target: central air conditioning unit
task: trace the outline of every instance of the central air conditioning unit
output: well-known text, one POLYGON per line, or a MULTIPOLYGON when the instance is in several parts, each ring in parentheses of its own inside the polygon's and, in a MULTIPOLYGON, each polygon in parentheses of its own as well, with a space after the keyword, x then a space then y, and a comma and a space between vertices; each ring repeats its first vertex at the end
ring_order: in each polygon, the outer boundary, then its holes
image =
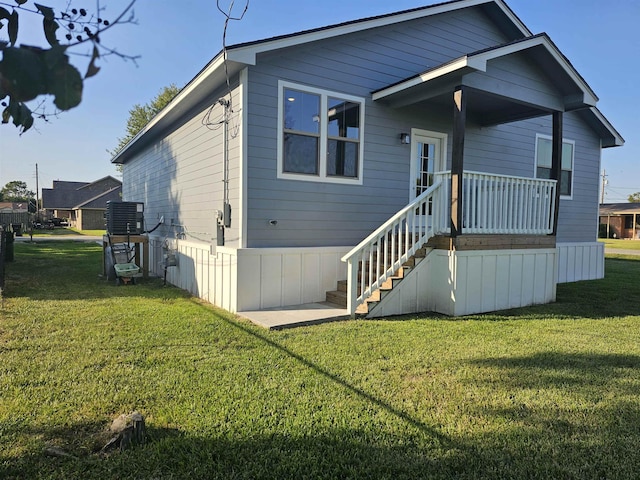
POLYGON ((135 202, 107 201, 106 218, 106 228, 108 234, 115 235, 139 235, 144 233, 144 203, 135 202))

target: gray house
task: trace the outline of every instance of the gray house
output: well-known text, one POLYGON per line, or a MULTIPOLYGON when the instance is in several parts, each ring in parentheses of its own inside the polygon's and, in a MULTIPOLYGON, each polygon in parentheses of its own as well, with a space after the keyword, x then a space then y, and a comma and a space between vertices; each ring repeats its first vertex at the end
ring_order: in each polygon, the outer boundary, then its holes
POLYGON ((168 280, 219 306, 237 312, 329 300, 372 317, 429 310, 460 315, 554 301, 557 283, 603 277, 604 252, 598 241, 598 183, 601 149, 623 145, 624 140, 596 107, 599 98, 546 34, 534 35, 502 0, 459 0, 228 47, 214 58, 112 161, 123 165, 123 198, 128 201, 144 202, 147 223, 165 222, 150 236, 152 269, 161 274, 163 253, 176 252, 178 266, 168 268, 168 280))

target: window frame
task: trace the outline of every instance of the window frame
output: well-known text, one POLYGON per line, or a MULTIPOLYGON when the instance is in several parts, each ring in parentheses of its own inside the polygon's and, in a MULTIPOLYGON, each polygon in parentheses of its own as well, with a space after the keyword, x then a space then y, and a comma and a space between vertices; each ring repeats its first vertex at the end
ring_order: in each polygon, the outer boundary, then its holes
POLYGON ((277 139, 277 178, 282 179, 328 183, 362 185, 363 181, 365 99, 360 97, 281 80, 278 80, 277 139), (358 141, 352 143, 358 143, 357 177, 346 177, 334 175, 328 175, 327 171, 328 157, 328 143, 330 139, 334 140, 338 137, 330 136, 328 132, 329 127, 327 118, 321 118, 320 125, 318 161, 318 174, 311 174, 288 172, 284 172, 284 100, 286 88, 320 96, 320 112, 327 112, 329 98, 343 100, 359 104, 360 109, 359 116, 359 130, 358 141))
MULTIPOLYGON (((573 200, 575 170, 575 141, 563 137, 562 143, 571 145, 572 154, 571 161, 571 170, 561 169, 564 171, 571 171, 570 194, 562 194, 561 192, 560 198, 566 200, 573 200)), ((534 178, 538 178, 538 154, 539 140, 542 139, 553 141, 553 137, 545 134, 536 134, 535 142, 534 161, 534 178)), ((557 188, 560 189, 561 185, 561 178, 557 180, 557 188)), ((546 166, 541 168, 547 168, 546 166)))

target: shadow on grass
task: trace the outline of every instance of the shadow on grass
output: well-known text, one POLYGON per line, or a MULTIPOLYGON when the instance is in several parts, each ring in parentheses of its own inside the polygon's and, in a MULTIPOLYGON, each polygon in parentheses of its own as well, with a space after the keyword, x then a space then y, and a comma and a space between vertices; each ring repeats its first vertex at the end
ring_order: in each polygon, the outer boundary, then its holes
POLYGON ((634 355, 604 354, 575 354, 551 352, 545 352, 523 357, 492 358, 475 360, 469 363, 479 366, 497 368, 500 373, 500 383, 508 388, 537 390, 551 388, 565 389, 570 390, 574 393, 581 389, 597 386, 605 387, 615 385, 616 390, 633 395, 640 394, 639 390, 637 385, 627 383, 617 384, 617 379, 629 376, 630 370, 633 376, 640 372, 640 356, 634 355))
POLYGON ((640 468, 640 432, 637 427, 640 422, 640 407, 638 400, 640 385, 638 378, 640 371, 640 356, 624 354, 583 354, 543 352, 529 356, 479 359, 468 362, 473 366, 486 369, 485 374, 476 375, 469 388, 475 391, 478 387, 507 392, 509 397, 490 406, 481 402, 472 407, 472 415, 500 419, 518 428, 512 440, 518 444, 522 436, 532 448, 545 447, 549 456, 548 461, 564 466, 565 474, 556 478, 636 478, 640 468))
POLYGON ((425 472, 438 472, 445 468, 436 452, 419 451, 406 445, 406 439, 386 437, 385 442, 378 442, 367 433, 347 429, 331 431, 296 438, 276 433, 255 435, 249 438, 228 438, 212 433, 210 437, 197 437, 175 429, 147 426, 147 443, 123 452, 113 451, 105 454, 93 447, 98 432, 88 431, 87 425, 71 425, 66 429, 45 429, 22 432, 40 440, 35 442, 40 450, 20 456, 0 455, 0 478, 7 480, 33 478, 64 479, 149 479, 153 478, 188 479, 257 479, 388 478, 421 478, 425 472), (79 435, 84 432, 87 436, 89 446, 69 444, 63 441, 64 436, 79 435), (44 449, 53 445, 69 453, 70 457, 57 457, 45 454, 44 449))

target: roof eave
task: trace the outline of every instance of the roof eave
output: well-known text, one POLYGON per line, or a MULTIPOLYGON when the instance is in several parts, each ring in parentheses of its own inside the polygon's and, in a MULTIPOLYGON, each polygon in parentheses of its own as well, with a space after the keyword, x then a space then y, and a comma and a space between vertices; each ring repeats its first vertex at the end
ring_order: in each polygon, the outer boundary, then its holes
POLYGON ((449 12, 465 8, 489 4, 494 4, 502 11, 504 15, 523 37, 532 36, 532 32, 525 25, 506 4, 503 0, 454 0, 437 4, 374 17, 366 18, 275 37, 231 46, 227 50, 230 58, 251 65, 255 64, 257 55, 264 52, 275 50, 362 31, 449 12))
MULTIPOLYGON (((470 7, 492 4, 498 7, 512 26, 525 37, 532 36, 531 32, 507 5, 503 0, 453 0, 438 4, 339 24, 263 40, 230 46, 226 50, 227 65, 234 64, 236 71, 248 65, 255 65, 259 53, 280 49, 347 34, 435 15, 470 7)), ((225 53, 220 52, 181 90, 167 106, 163 109, 121 150, 110 161, 116 164, 123 164, 134 154, 141 139, 147 138, 169 124, 180 115, 174 115, 179 105, 188 107, 198 101, 193 95, 210 77, 221 71, 224 65, 225 53)))
MULTIPOLYGON (((123 164, 131 157, 133 148, 140 140, 169 125, 176 119, 181 116, 183 112, 204 99, 211 89, 205 85, 216 75, 223 73, 224 55, 221 51, 216 57, 207 64, 155 117, 121 150, 110 160, 114 164, 123 164)), ((246 65, 228 56, 228 69, 230 74, 234 74, 246 65)))

